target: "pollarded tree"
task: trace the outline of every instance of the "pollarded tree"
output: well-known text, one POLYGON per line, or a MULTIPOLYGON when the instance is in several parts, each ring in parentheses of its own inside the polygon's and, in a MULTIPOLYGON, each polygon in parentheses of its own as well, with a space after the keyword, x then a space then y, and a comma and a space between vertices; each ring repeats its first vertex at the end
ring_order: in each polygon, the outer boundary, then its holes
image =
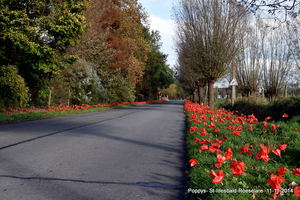
POLYGON ((243 34, 237 30, 242 27, 241 21, 246 14, 242 6, 238 6, 230 0, 181 0, 177 6, 173 9, 175 21, 177 25, 178 39, 183 41, 189 50, 190 59, 195 63, 195 71, 197 71, 207 78, 209 91, 209 105, 213 107, 214 101, 214 96, 213 87, 214 83, 226 73, 230 68, 230 64, 240 47, 238 38, 243 34))
MULTIPOLYGON (((176 43, 176 52, 178 57, 177 58, 177 62, 179 66, 180 70, 178 70, 186 81, 188 80, 188 81, 192 82, 192 85, 196 85, 196 87, 198 90, 199 100, 199 104, 200 104, 204 103, 203 90, 204 86, 208 85, 207 84, 207 78, 203 76, 203 74, 196 72, 195 68, 200 67, 202 66, 194 66, 198 64, 197 63, 192 61, 194 60, 190 58, 190 49, 188 49, 184 42, 180 41, 182 40, 177 40, 176 43)), ((192 90, 193 94, 195 89, 192 90)))
POLYGON ((2 67, 9 66, 15 67, 18 75, 22 77, 29 88, 34 101, 38 96, 39 91, 47 87, 47 80, 59 73, 61 69, 66 67, 68 63, 75 61, 76 57, 71 55, 67 58, 63 55, 69 47, 76 44, 78 37, 83 34, 87 27, 85 24, 85 19, 81 12, 86 9, 88 5, 89 0, 74 0, 70 1, 56 0, 51 1, 49 0, 42 1, 36 0, 2 0, 0 6, 0 62, 2 67))

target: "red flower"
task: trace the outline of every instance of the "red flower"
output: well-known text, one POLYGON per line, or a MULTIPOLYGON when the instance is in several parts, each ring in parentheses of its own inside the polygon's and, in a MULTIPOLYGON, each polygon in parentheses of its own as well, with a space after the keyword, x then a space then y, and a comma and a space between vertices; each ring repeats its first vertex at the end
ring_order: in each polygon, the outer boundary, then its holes
POLYGON ((233 176, 236 177, 243 173, 244 173, 245 168, 245 164, 241 161, 238 161, 232 160, 230 164, 231 170, 233 172, 233 176))
POLYGON ((200 141, 201 146, 202 145, 207 144, 211 144, 213 143, 209 140, 204 139, 200 139, 203 141, 200 141))
POLYGON ((197 133, 199 130, 197 126, 192 127, 190 129, 190 133, 192 133, 196 131, 197 133))
POLYGON ((204 144, 204 145, 201 146, 200 152, 207 150, 208 150, 208 146, 204 144))
POLYGON ((287 146, 287 144, 282 144, 284 145, 278 144, 279 149, 281 150, 285 150, 287 146))
POLYGON ((206 135, 208 134, 206 130, 204 129, 206 128, 201 128, 201 135, 205 136, 206 135))
POLYGON ((274 132, 276 128, 280 127, 278 126, 280 125, 276 125, 272 124, 271 126, 272 128, 273 133, 274 132))
POLYGON ((297 132, 297 128, 295 128, 295 132, 297 132))
POLYGON ((240 136, 240 131, 233 131, 232 134, 233 135, 236 137, 240 136))
POLYGON ((242 126, 240 125, 238 125, 236 129, 236 131, 241 131, 242 130, 242 126))
POLYGON ((200 142, 200 138, 195 138, 194 141, 194 143, 199 142, 200 142))
POLYGON ((252 126, 248 126, 248 131, 252 131, 252 126))
POLYGON ((292 170, 292 174, 298 176, 300 176, 300 168, 296 168, 293 172, 292 170))
POLYGON ((285 171, 289 172, 290 171, 285 168, 281 166, 277 171, 276 171, 279 176, 282 176, 285 172, 285 171))
POLYGON ((267 129, 264 129, 264 132, 267 132, 267 129))
POLYGON ((193 158, 194 159, 189 160, 190 164, 191 168, 192 167, 199 164, 197 160, 193 158))
POLYGON ((247 152, 247 156, 251 156, 253 152, 253 150, 248 150, 247 152))
POLYGON ((240 153, 244 153, 247 152, 248 148, 249 145, 244 146, 246 147, 241 147, 240 152, 240 153))
POLYGON ((266 127, 268 126, 265 120, 263 123, 262 121, 263 126, 266 127))
POLYGON ((231 125, 226 127, 228 128, 226 129, 230 130, 234 130, 235 128, 235 126, 233 125, 231 125))
POLYGON ((267 162, 269 161, 269 157, 268 152, 269 154, 269 147, 271 146, 266 147, 265 148, 263 144, 264 143, 260 144, 260 147, 263 149, 255 155, 256 158, 261 159, 267 162))
POLYGON ((210 176, 213 178, 212 182, 216 184, 217 183, 221 183, 224 178, 225 175, 224 174, 221 170, 218 170, 216 174, 212 169, 211 172, 209 175, 210 176))
POLYGON ((232 158, 233 153, 229 147, 226 149, 226 154, 224 156, 226 161, 227 160, 228 160, 232 158))
POLYGON ((297 185, 294 189, 294 194, 298 197, 300 197, 300 187, 298 186, 297 185))
POLYGON ((208 151, 211 152, 217 151, 215 150, 220 147, 220 144, 219 143, 215 143, 210 146, 208 151))
POLYGON ((284 118, 288 117, 288 115, 284 113, 283 116, 284 118))
POLYGON ((226 159, 225 156, 220 155, 222 154, 218 154, 217 157, 218 161, 215 162, 215 166, 217 167, 221 167, 225 160, 226 159))
POLYGON ((265 117, 265 121, 272 119, 271 118, 269 115, 266 119, 265 117))
POLYGON ((276 198, 276 196, 280 191, 281 190, 280 183, 284 182, 285 180, 282 176, 278 176, 278 177, 271 172, 269 172, 270 174, 270 179, 267 180, 272 189, 275 190, 273 197, 275 200, 276 198))
POLYGON ((281 157, 281 150, 279 149, 275 149, 277 150, 272 150, 273 153, 278 156, 281 157))
POLYGON ((220 131, 219 128, 215 128, 214 127, 213 132, 218 133, 220 131))

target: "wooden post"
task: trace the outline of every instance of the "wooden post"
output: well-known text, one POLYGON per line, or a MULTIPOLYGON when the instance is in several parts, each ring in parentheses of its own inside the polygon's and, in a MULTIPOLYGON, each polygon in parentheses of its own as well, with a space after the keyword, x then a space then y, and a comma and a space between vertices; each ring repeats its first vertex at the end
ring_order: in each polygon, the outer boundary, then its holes
POLYGON ((262 98, 264 101, 264 89, 262 89, 262 98))
POLYGON ((69 88, 68 97, 68 108, 70 104, 70 97, 71 95, 70 90, 69 88))
POLYGON ((48 105, 48 109, 50 107, 51 101, 51 92, 53 91, 50 90, 49 94, 48 105))
POLYGON ((285 97, 287 97, 287 85, 285 85, 285 97))

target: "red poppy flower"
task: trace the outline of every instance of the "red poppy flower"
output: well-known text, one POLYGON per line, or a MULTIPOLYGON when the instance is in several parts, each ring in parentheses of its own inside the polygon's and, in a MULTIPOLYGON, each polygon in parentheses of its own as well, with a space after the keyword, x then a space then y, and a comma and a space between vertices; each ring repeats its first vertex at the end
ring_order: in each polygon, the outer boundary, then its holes
POLYGON ((294 194, 298 197, 300 197, 300 187, 298 186, 297 185, 294 189, 294 194))
POLYGON ((208 134, 206 130, 204 129, 206 128, 201 128, 201 135, 205 136, 206 135, 208 134))
POLYGON ((300 176, 300 168, 296 168, 293 172, 292 170, 292 174, 298 176, 300 176))
POLYGON ((276 171, 279 176, 282 176, 285 172, 285 171, 289 172, 290 171, 285 168, 281 166, 277 171, 276 171))
POLYGON ((288 115, 284 113, 283 116, 284 117, 288 117, 288 115))
POLYGON ((273 117, 267 116, 269 117, 265 118, 265 121, 269 120, 273 117))
POLYGON ((267 132, 267 129, 264 129, 264 132, 267 132))
POLYGON ((247 156, 251 156, 253 152, 253 150, 248 150, 247 152, 247 156))
POLYGON ((201 146, 202 145, 207 144, 211 144, 213 143, 209 140, 204 139, 200 139, 203 141, 200 141, 201 146))
POLYGON ((273 197, 275 200, 276 198, 276 196, 280 191, 281 190, 280 183, 284 182, 286 180, 281 176, 277 176, 272 173, 272 172, 268 172, 270 173, 270 179, 267 180, 272 189, 275 190, 273 197))
POLYGON ((225 156, 224 154, 225 160, 228 160, 232 158, 233 153, 229 147, 227 147, 226 152, 225 156))
POLYGON ((241 131, 242 130, 242 126, 240 125, 238 125, 236 129, 236 131, 241 131))
POLYGON ((217 151, 215 150, 220 147, 220 144, 219 143, 215 143, 210 146, 208 151, 211 152, 217 151))
POLYGON ((215 143, 219 143, 220 140, 216 138, 214 140, 215 143))
POLYGON ((249 145, 244 146, 246 147, 241 147, 240 152, 240 153, 244 153, 247 152, 248 148, 249 145))
POLYGON ((244 173, 245 168, 245 164, 241 161, 238 161, 232 160, 230 164, 231 170, 233 172, 233 176, 236 177, 243 173, 244 173))
POLYGON ((271 126, 272 128, 273 133, 274 132, 276 128, 280 127, 278 126, 280 125, 276 125, 272 124, 271 126))
POLYGON ((197 126, 192 127, 190 129, 190 133, 192 133, 196 131, 197 132, 199 132, 199 130, 197 126))
POLYGON ((297 132, 297 128, 295 128, 295 132, 297 132))
POLYGON ((194 141, 194 143, 199 142, 200 142, 200 138, 195 138, 194 141))
POLYGON ((205 120, 203 124, 206 126, 207 126, 207 121, 205 120))
POLYGON ((219 128, 215 128, 214 127, 213 132, 218 133, 220 131, 219 128))
POLYGON ((230 130, 234 130, 235 128, 235 126, 233 125, 231 125, 226 127, 228 128, 226 129, 230 130))
POLYGON ((212 121, 210 126, 209 124, 207 127, 208 128, 215 128, 215 125, 212 121))
POLYGON ((212 182, 216 184, 217 183, 221 183, 224 178, 225 175, 224 174, 221 170, 218 170, 216 174, 212 169, 211 172, 209 175, 210 176, 213 178, 212 182))
POLYGON ((265 120, 263 123, 262 121, 263 126, 266 127, 268 126, 265 120))
POLYGON ((193 158, 194 159, 191 159, 189 160, 190 164, 191 168, 192 167, 199 164, 197 160, 193 158))
POLYGON ((260 144, 260 146, 262 150, 255 155, 256 158, 261 159, 267 162, 269 161, 269 157, 268 152, 269 154, 269 147, 271 146, 266 147, 265 148, 263 144, 264 143, 260 144))
POLYGON ((207 150, 208 150, 208 146, 204 144, 204 145, 201 146, 200 152, 207 150))
POLYGON ((252 126, 248 126, 248 131, 252 131, 252 126))
POLYGON ((284 145, 278 144, 279 149, 281 150, 285 150, 287 146, 287 144, 282 144, 284 145))
POLYGON ((220 149, 216 149, 217 155, 220 155, 222 152, 220 149))
POLYGON ((272 150, 273 153, 278 156, 281 157, 281 150, 279 149, 275 149, 277 150, 272 150))
POLYGON ((236 137, 240 136, 240 131, 233 131, 232 134, 233 135, 236 137))
POLYGON ((226 159, 225 156, 220 155, 222 154, 218 154, 217 157, 218 161, 215 162, 215 166, 217 167, 221 167, 225 160, 226 159))

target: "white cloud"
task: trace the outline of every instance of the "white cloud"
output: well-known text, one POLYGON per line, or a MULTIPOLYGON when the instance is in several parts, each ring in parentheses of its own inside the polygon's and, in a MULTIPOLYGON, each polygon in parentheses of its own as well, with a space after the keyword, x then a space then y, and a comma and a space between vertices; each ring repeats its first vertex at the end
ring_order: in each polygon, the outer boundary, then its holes
POLYGON ((151 30, 156 30, 160 32, 161 38, 161 42, 163 43, 161 51, 166 54, 168 54, 168 64, 170 64, 171 69, 175 63, 175 53, 173 49, 173 38, 175 33, 174 32, 174 22, 172 21, 173 20, 160 18, 154 15, 150 15, 150 26, 151 30))

